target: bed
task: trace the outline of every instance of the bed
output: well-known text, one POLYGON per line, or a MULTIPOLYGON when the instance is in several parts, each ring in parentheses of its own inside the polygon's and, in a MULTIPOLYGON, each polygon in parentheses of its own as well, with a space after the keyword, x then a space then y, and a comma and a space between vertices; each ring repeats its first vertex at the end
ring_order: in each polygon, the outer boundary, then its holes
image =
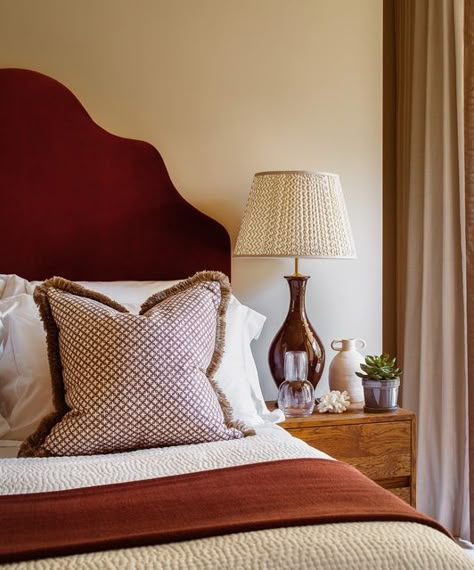
MULTIPOLYGON (((3 538, 0 559, 6 567, 27 568, 280 568, 469 568, 473 566, 446 531, 352 469, 296 439, 277 426, 282 413, 266 409, 250 347, 265 320, 230 294, 231 253, 229 236, 223 227, 188 204, 174 188, 159 152, 149 144, 112 135, 96 125, 73 94, 57 81, 30 70, 4 69, 0 71, 0 184, 4 238, 0 269, 0 517, 3 538), (113 337, 115 346, 137 334, 133 326, 167 331, 152 340, 152 347, 164 345, 160 366, 169 358, 169 340, 183 325, 188 343, 180 345, 178 363, 197 358, 191 373, 199 375, 198 406, 178 398, 195 390, 192 383, 150 406, 137 387, 129 397, 137 400, 117 419, 113 437, 74 431, 78 425, 68 426, 74 438, 51 437, 75 409, 72 396, 84 386, 55 386, 55 374, 69 383, 79 358, 74 352, 74 367, 63 357, 56 372, 51 353, 65 357, 66 330, 71 330, 71 342, 78 342, 77 322, 70 324, 72 313, 130 328, 93 337, 85 333, 87 378, 100 378, 101 397, 107 406, 99 421, 107 423, 114 414, 114 387, 100 365, 91 365, 98 344, 113 337), (191 443, 177 432, 194 421, 201 436, 191 443), (166 419, 170 400, 178 401, 177 418, 166 419), (209 336, 209 346, 193 352, 193 346, 209 336), (212 314, 210 334, 199 327, 212 314), (35 300, 45 323, 54 319, 45 334, 35 300), (215 417, 219 416, 208 431, 201 426, 215 417), (201 313, 191 312, 202 301, 201 313), (183 420, 181 407, 191 414, 183 420), (146 413, 148 422, 137 428, 146 413)), ((134 373, 127 362, 127 375, 114 372, 129 389, 134 373)), ((138 352, 145 341, 140 338, 126 354, 138 352)), ((148 358, 140 355, 137 365, 148 358)))

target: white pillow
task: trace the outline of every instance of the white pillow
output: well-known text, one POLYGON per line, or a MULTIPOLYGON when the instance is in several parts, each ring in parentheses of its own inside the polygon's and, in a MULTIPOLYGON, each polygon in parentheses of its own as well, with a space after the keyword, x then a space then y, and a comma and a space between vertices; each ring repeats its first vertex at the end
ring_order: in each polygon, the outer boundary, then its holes
MULTIPOLYGON (((177 280, 173 281, 125 281, 97 282, 79 281, 78 283, 89 289, 96 291, 112 298, 121 304, 140 305, 145 300, 156 292, 169 288, 180 281, 177 280)), ((43 282, 41 281, 30 281, 13 274, 0 274, 0 300, 24 293, 32 295, 36 286, 43 282)))
MULTIPOLYGON (((50 377, 46 351, 46 337, 32 294, 37 282, 30 282, 17 276, 0 275, 0 332, 0 342, 3 346, 4 351, 0 358, 0 414, 10 425, 9 439, 24 439, 35 430, 40 420, 52 409, 50 377)), ((258 378, 257 370, 250 346, 252 340, 258 338, 266 318, 242 304, 232 295, 226 319, 226 342, 222 362, 216 375, 217 382, 226 395, 233 409, 235 418, 243 421, 251 427, 261 425, 264 420, 278 422, 283 419, 279 411, 269 412, 265 404, 258 378)), ((132 312, 138 313, 142 301, 158 291, 174 285, 176 281, 160 282, 81 282, 86 288, 95 290, 116 300, 132 312)))
POLYGON ((0 300, 22 293, 27 293, 28 281, 16 275, 12 274, 0 274, 0 300))
POLYGON ((44 416, 53 411, 51 383, 46 346, 46 338, 36 305, 31 295, 21 294, 0 301, 0 319, 3 325, 2 343, 3 353, 0 359, 0 413, 8 423, 11 430, 3 436, 13 440, 23 440, 36 429, 44 416))

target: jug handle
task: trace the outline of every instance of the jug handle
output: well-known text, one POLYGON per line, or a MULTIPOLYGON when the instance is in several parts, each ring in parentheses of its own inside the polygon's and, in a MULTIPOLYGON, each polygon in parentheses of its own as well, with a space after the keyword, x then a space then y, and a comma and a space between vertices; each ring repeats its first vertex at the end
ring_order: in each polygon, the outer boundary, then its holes
POLYGON ((338 339, 331 341, 331 345, 330 345, 333 350, 337 351, 341 351, 342 349, 342 341, 341 339, 338 339), (336 344, 339 344, 340 342, 340 347, 337 347, 336 344))
POLYGON ((365 340, 361 339, 356 339, 356 344, 357 348, 362 349, 366 348, 367 344, 365 340), (360 344, 357 346, 358 342, 360 344))

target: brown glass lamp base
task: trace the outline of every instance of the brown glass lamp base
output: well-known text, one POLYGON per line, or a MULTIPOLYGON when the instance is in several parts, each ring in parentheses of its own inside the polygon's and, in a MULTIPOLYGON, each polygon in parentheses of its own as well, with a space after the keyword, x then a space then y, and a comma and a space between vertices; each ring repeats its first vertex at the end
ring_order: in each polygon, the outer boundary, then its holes
POLYGON ((322 375, 325 362, 325 351, 321 341, 306 316, 305 303, 305 295, 306 283, 310 276, 300 275, 296 270, 294 275, 284 277, 288 282, 290 290, 290 304, 288 313, 286 318, 271 344, 269 351, 269 364, 274 381, 278 387, 285 380, 284 368, 285 352, 290 351, 306 351, 308 358, 308 379, 315 388, 322 375))

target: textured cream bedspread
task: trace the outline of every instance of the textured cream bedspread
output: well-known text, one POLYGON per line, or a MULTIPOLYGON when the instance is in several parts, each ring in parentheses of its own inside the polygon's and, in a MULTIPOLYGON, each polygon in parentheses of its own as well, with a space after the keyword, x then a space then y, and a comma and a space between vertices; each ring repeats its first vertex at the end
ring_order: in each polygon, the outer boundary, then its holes
POLYGON ((452 540, 430 527, 414 523, 390 522, 365 522, 361 523, 346 523, 276 529, 230 535, 163 545, 125 549, 5 565, 4 567, 28 570, 125 569, 153 568, 167 570, 219 569, 234 570, 240 569, 337 570, 428 570, 473 569, 474 564, 452 540))
MULTIPOLYGON (((389 522, 366 522, 307 526, 250 532, 170 544, 86 554, 7 565, 4 568, 45 569, 76 569, 80 568, 101 569, 132 568, 183 569, 288 569, 421 569, 425 570, 474 568, 474 564, 453 541, 434 529, 415 523, 389 522)), ((122 454, 73 458, 7 459, 0 460, 0 493, 5 494, 49 491, 144 479, 264 461, 305 457, 328 457, 278 428, 268 425, 257 430, 257 436, 233 441, 139 451, 122 454)), ((2 538, 7 538, 9 529, 3 529, 2 538)))
POLYGON ((267 424, 256 429, 258 435, 234 440, 142 450, 132 452, 93 456, 5 459, 0 460, 0 494, 16 494, 52 491, 148 479, 275 460, 301 458, 328 458, 329 456, 309 446, 304 442, 293 437, 286 431, 272 424, 267 424))

